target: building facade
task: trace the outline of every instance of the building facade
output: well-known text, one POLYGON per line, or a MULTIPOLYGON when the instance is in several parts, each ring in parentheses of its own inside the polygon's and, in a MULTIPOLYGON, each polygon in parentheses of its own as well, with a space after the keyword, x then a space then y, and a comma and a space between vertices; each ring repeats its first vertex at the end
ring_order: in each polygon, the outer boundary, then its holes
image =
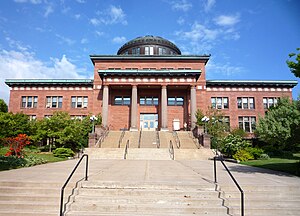
POLYGON ((33 118, 42 118, 51 116, 54 111, 67 111, 72 117, 81 118, 91 114, 101 114, 103 126, 107 126, 112 130, 126 129, 133 130, 165 130, 182 129, 186 126, 194 129, 196 120, 195 114, 198 108, 204 111, 210 107, 221 110, 225 119, 232 128, 242 127, 246 132, 253 132, 258 117, 264 115, 267 109, 277 103, 278 98, 283 97, 292 98, 292 88, 298 83, 294 81, 215 80, 206 80, 205 67, 210 57, 209 55, 181 55, 181 51, 175 44, 161 37, 149 36, 137 38, 126 43, 118 50, 117 55, 91 55, 90 58, 94 66, 94 79, 75 80, 71 79, 22 79, 6 79, 6 84, 11 87, 9 107, 9 112, 22 112, 33 118))

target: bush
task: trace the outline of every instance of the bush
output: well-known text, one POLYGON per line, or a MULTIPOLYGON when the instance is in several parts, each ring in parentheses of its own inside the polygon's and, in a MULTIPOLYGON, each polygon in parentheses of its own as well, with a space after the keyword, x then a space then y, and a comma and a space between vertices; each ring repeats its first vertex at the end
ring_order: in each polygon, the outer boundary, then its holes
POLYGON ((244 149, 241 149, 237 151, 233 156, 234 159, 240 161, 246 161, 254 159, 254 157, 251 153, 244 149))
POLYGON ((251 144, 247 141, 242 139, 242 137, 229 134, 228 136, 223 139, 222 139, 220 147, 220 151, 224 154, 229 157, 231 157, 238 151, 242 149, 244 149, 251 146, 251 144))
POLYGON ((30 155, 26 157, 25 156, 26 164, 23 166, 28 167, 37 165, 41 164, 44 164, 48 162, 49 161, 42 159, 44 158, 39 158, 32 155, 30 155))
POLYGON ((75 154, 71 149, 67 148, 58 148, 53 151, 53 155, 56 157, 64 158, 69 157, 73 157, 75 154))
POLYGON ((253 154, 254 159, 258 159, 260 158, 263 153, 264 155, 264 150, 259 148, 248 147, 244 149, 251 154, 252 156, 253 154))
POLYGON ((27 162, 24 158, 15 156, 0 156, 0 170, 4 170, 16 168, 20 167, 25 166, 25 165, 27 162))
POLYGON ((270 159, 269 155, 264 153, 263 155, 262 153, 258 159, 261 160, 266 160, 270 159))

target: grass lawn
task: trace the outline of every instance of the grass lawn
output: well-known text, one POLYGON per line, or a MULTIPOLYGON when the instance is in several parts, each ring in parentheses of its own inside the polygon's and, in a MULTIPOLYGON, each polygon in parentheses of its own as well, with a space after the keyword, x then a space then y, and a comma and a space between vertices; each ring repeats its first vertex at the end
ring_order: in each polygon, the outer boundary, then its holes
POLYGON ((292 156, 294 157, 286 158, 279 158, 277 157, 271 158, 268 160, 252 160, 245 162, 241 162, 241 164, 243 164, 251 166, 263 168, 270 169, 272 170, 285 172, 293 175, 300 176, 300 153, 297 153, 292 156))
MULTIPOLYGON (((55 162, 67 160, 67 158, 62 158, 54 157, 52 153, 48 152, 40 152, 32 151, 29 149, 25 148, 25 154, 29 156, 33 156, 38 159, 42 159, 48 163, 53 162, 55 162)), ((23 166, 18 166, 18 164, 14 164, 3 161, 0 160, 0 171, 5 170, 13 169, 22 167, 23 166)), ((1 148, 0 149, 0 156, 2 156, 6 154, 9 148, 7 147, 3 147, 1 148)))

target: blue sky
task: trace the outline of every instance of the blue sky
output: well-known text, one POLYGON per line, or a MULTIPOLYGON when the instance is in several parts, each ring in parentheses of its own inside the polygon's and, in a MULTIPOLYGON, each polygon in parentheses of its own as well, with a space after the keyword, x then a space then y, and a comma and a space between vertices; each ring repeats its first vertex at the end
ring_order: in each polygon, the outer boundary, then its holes
MULTIPOLYGON (((296 0, 183 0, 154 0, 150 1, 136 0, 60 0, 55 1, 45 0, 0 0, 0 97, 8 103, 9 93, 9 88, 4 84, 4 80, 10 78, 93 78, 93 66, 89 58, 89 54, 116 54, 119 47, 127 41, 139 36, 150 35, 161 36, 175 43, 181 50, 183 54, 211 54, 211 58, 207 66, 207 79, 244 79, 267 80, 297 80, 289 70, 285 63, 288 58, 288 54, 295 51, 296 47, 300 47, 300 1, 296 0)), ((294 90, 294 99, 300 92, 298 85, 294 90)))

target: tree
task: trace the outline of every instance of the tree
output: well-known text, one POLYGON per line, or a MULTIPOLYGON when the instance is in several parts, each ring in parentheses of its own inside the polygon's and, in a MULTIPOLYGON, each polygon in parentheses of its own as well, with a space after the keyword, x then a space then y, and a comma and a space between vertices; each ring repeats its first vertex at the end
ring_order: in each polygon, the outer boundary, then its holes
POLYGON ((291 60, 287 60, 286 62, 291 71, 296 77, 300 77, 300 51, 299 53, 300 49, 300 48, 295 49, 299 52, 298 54, 294 53, 290 53, 289 56, 290 59, 293 59, 291 60))
POLYGON ((255 132, 259 139, 267 143, 269 145, 266 147, 271 147, 272 150, 293 150, 296 145, 300 142, 300 111, 297 107, 297 102, 292 101, 288 98, 281 98, 276 106, 269 109, 264 118, 260 118, 255 132))
POLYGON ((0 99, 0 112, 2 112, 7 113, 8 111, 8 107, 4 100, 2 99, 0 99))

